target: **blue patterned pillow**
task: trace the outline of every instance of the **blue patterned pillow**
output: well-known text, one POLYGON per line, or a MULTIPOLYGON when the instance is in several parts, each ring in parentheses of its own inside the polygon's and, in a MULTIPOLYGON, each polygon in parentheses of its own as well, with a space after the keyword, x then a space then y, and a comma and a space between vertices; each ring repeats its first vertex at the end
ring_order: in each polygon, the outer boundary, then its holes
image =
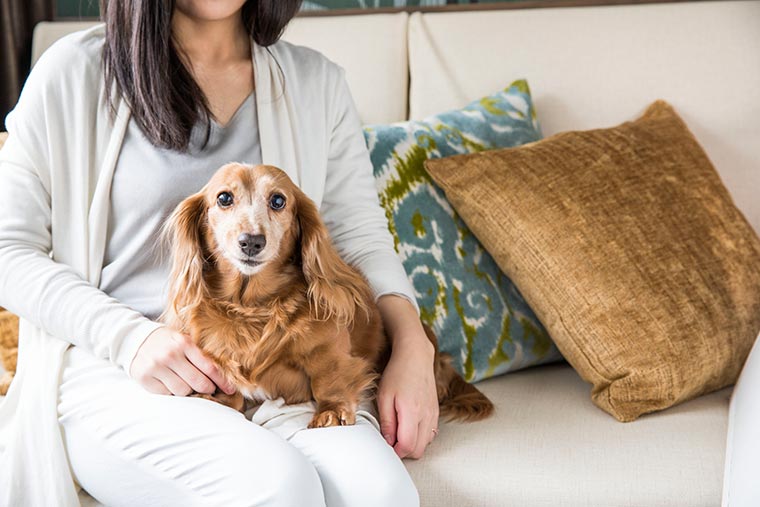
POLYGON ((423 160, 518 145, 539 140, 541 136, 527 83, 521 79, 502 91, 472 103, 460 110, 449 111, 424 120, 365 127, 365 138, 369 148, 380 199, 386 211, 396 248, 415 287, 423 321, 432 327, 438 335, 441 349, 452 355, 456 367, 467 381, 475 381, 533 365, 553 361, 560 357, 545 330, 510 279, 505 276, 447 201, 443 191, 436 186, 424 170, 423 160))

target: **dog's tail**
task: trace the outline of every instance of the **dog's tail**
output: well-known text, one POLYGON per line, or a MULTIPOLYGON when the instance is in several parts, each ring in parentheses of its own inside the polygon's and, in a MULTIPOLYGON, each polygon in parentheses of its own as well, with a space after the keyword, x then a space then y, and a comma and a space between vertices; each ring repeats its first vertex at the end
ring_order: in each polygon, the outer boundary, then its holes
POLYGON ((472 422, 484 419, 490 416, 494 410, 494 405, 488 398, 472 385, 466 382, 453 367, 451 363, 451 356, 438 351, 437 339, 430 327, 424 326, 426 334, 435 347, 436 351, 435 366, 435 374, 441 415, 446 419, 452 421, 472 422))
POLYGON ((466 382, 454 369, 451 364, 450 355, 438 353, 436 360, 438 364, 436 370, 436 378, 441 415, 448 420, 453 421, 472 422, 484 419, 490 416, 494 410, 494 405, 488 398, 472 385, 466 382))

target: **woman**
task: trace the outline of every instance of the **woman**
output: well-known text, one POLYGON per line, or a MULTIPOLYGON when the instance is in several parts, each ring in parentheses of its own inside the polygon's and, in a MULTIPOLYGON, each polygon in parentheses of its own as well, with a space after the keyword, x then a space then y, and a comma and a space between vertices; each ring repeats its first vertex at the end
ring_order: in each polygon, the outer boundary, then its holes
POLYGON ((292 505, 297 506, 416 505, 418 495, 398 457, 419 458, 435 433, 438 411, 432 368, 432 349, 419 324, 412 289, 395 254, 377 199, 358 118, 340 68, 311 50, 276 41, 301 2, 270 0, 162 1, 108 0, 100 6, 107 25, 67 37, 52 47, 35 66, 16 109, 8 117, 9 138, 0 155, 0 304, 22 317, 19 372, 0 412, 1 472, 0 505, 78 505, 73 479, 106 505, 292 505), (379 388, 380 427, 366 411, 355 426, 306 430, 309 407, 284 407, 272 402, 251 421, 227 408, 186 394, 230 389, 207 358, 181 334, 153 321, 162 312, 168 268, 156 241, 163 219, 183 197, 201 188, 217 167, 232 160, 281 166, 318 205, 340 252, 369 278, 394 349, 379 388))

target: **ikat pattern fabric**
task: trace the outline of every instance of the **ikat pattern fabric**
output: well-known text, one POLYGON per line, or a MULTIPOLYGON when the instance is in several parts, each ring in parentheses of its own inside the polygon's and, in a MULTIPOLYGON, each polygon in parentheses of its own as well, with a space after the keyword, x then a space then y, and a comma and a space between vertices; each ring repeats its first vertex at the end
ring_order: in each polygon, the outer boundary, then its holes
POLYGON ((545 330, 512 281, 503 274, 490 255, 481 245, 424 170, 424 160, 519 145, 540 140, 541 135, 527 82, 520 79, 501 91, 473 102, 460 110, 449 111, 424 120, 365 127, 365 137, 369 148, 380 199, 386 211, 396 248, 414 285, 423 321, 432 327, 438 336, 441 350, 452 355, 454 364, 467 381, 472 382, 538 364, 553 361, 560 357, 545 330))

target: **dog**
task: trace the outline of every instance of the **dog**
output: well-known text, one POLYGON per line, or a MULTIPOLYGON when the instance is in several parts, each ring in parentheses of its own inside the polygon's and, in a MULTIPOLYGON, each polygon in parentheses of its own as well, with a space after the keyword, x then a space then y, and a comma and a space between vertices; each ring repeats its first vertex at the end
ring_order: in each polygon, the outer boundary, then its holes
MULTIPOLYGON (((243 411, 245 399, 259 402, 280 397, 289 404, 314 400, 317 407, 309 428, 355 424, 358 404, 373 396, 375 385, 390 356, 390 343, 384 332, 381 317, 366 279, 338 255, 316 206, 281 169, 265 165, 251 166, 234 163, 221 167, 202 190, 181 202, 167 221, 166 234, 172 254, 168 304, 161 320, 185 334, 217 363, 223 375, 238 389, 235 395, 227 395, 218 390, 212 395, 195 394, 243 411)), ((436 349, 434 368, 442 417, 471 422, 492 414, 493 404, 454 370, 449 356, 438 352, 435 334, 425 326, 425 332, 436 349)))

